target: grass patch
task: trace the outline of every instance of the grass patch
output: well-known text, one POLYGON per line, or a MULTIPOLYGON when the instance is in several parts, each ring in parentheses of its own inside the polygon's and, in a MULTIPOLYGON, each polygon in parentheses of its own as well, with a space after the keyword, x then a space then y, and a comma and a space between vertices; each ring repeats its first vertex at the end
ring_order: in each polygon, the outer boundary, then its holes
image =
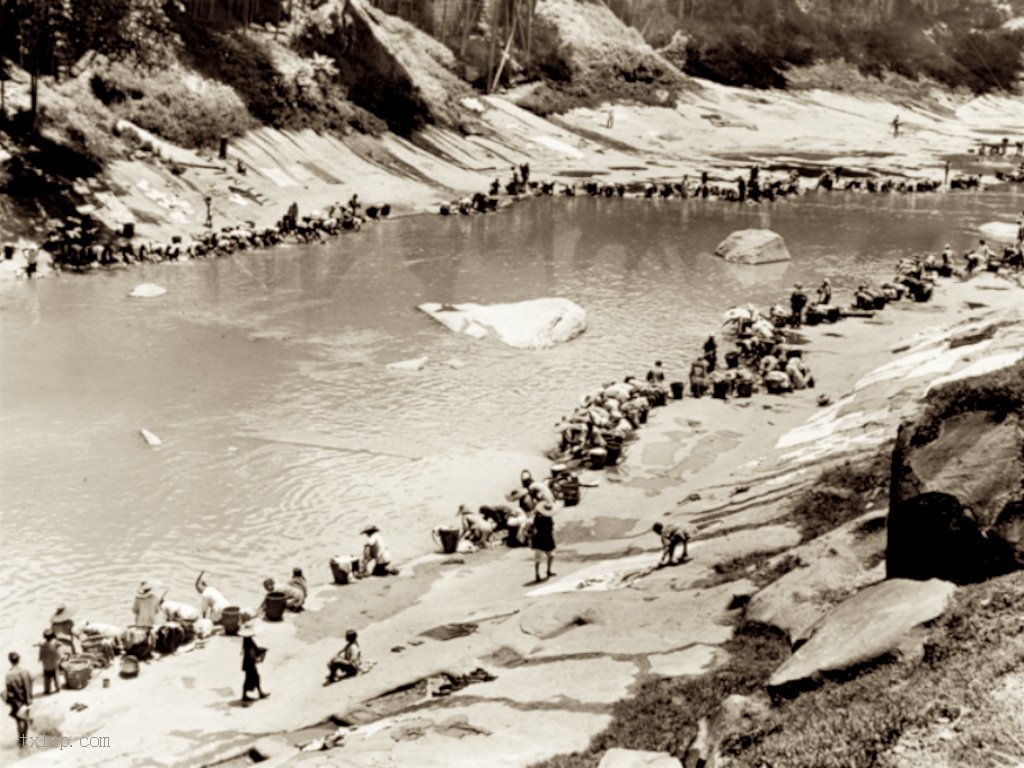
MULTIPOLYGON (((939 764, 980 766, 1003 764, 996 755, 1006 754, 1024 757, 1024 744, 1016 734, 1024 733, 1024 697, 1008 675, 1024 675, 1024 574, 1019 573, 960 589, 949 612, 933 627, 922 663, 893 663, 872 669, 845 683, 831 682, 776 707, 754 731, 728 739, 722 749, 736 766, 785 766, 789 768, 840 768, 888 765, 884 754, 905 735, 920 737, 921 744, 945 754, 939 764), (938 738, 932 731, 961 716, 951 738, 938 738), (1017 690, 1018 702, 1003 698, 1006 690, 1017 690)), ((930 764, 926 755, 919 764, 930 764)))
POLYGON ((749 579, 756 587, 763 587, 777 580, 789 572, 805 564, 797 555, 785 554, 790 548, 786 547, 777 549, 748 553, 714 565, 713 570, 715 575, 701 582, 699 587, 708 588, 743 579, 749 579))
POLYGON ((782 631, 750 622, 740 625, 723 648, 729 655, 729 660, 720 668, 701 676, 651 679, 643 682, 634 697, 618 702, 613 709, 613 720, 607 729, 595 737, 585 751, 555 758, 536 764, 536 768, 594 768, 605 751, 613 747, 666 752, 682 759, 697 733, 698 722, 713 712, 724 699, 733 694, 746 695, 760 690, 770 675, 789 654, 789 645, 782 631))
POLYGON ((92 93, 116 115, 171 142, 189 148, 214 147, 221 137, 237 136, 256 125, 245 104, 233 89, 220 83, 199 77, 176 66, 150 71, 115 63, 97 70, 91 80, 92 93))
POLYGON ((807 541, 834 529, 846 522, 865 514, 874 500, 887 494, 891 470, 889 456, 887 450, 866 461, 844 463, 824 471, 815 485, 801 493, 797 498, 789 516, 801 529, 802 541, 807 541))

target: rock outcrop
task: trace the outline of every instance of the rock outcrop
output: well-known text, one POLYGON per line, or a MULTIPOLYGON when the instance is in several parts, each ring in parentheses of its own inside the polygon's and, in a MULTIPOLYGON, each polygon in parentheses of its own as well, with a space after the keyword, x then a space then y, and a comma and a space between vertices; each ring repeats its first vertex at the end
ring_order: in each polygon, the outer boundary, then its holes
POLYGON ((982 580, 1024 565, 1024 404, 1012 382, 1024 369, 1019 365, 995 376, 996 386, 986 384, 988 377, 957 383, 931 394, 932 407, 920 420, 901 426, 893 455, 887 562, 888 576, 921 579, 936 577, 960 583, 982 580))
POLYGON ((874 510, 837 529, 776 557, 795 557, 802 563, 753 595, 747 607, 746 616, 749 620, 777 627, 785 632, 795 647, 807 639, 817 621, 850 593, 884 579, 885 522, 884 511, 874 510))
POLYGON ((679 90, 693 90, 696 86, 671 63, 648 45, 638 30, 626 25, 604 4, 595 0, 541 0, 537 5, 532 31, 531 54, 531 70, 550 80, 550 87, 559 90, 561 94, 552 107, 541 111, 562 111, 572 107, 574 101, 596 104, 622 98, 671 106, 679 90))
POLYGON ((569 341, 585 331, 587 326, 585 310, 571 300, 562 298, 544 298, 508 304, 483 305, 468 303, 455 305, 434 303, 421 304, 418 308, 454 332, 480 339, 485 338, 492 333, 508 346, 524 349, 541 349, 569 341))
POLYGON ((769 689, 784 693, 810 687, 826 676, 849 674, 864 666, 890 656, 906 654, 920 644, 912 630, 943 615, 955 590, 955 585, 936 579, 925 581, 893 579, 866 588, 841 604, 812 627, 810 639, 802 646, 774 673, 769 681, 769 689))
POLYGON ((462 104, 462 99, 473 96, 475 92, 456 74, 457 66, 453 53, 439 41, 408 23, 359 0, 326 3, 319 8, 304 31, 301 43, 309 51, 330 56, 340 62, 338 72, 353 102, 385 120, 392 131, 401 135, 409 135, 425 125, 436 124, 469 130, 476 120, 462 104))
POLYGON ((715 254, 732 263, 755 265, 787 261, 792 259, 783 239, 779 234, 767 229, 746 229, 733 232, 715 248, 715 254))

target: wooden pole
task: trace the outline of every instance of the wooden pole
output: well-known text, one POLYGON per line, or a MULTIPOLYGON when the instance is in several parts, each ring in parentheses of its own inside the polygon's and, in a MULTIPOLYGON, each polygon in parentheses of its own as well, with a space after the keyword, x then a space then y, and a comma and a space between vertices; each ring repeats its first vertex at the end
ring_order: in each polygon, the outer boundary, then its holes
POLYGON ((490 87, 489 92, 494 92, 497 88, 505 64, 508 59, 516 30, 516 23, 519 16, 513 15, 510 29, 507 41, 503 51, 502 56, 490 87))
POLYGON ((492 21, 490 31, 490 43, 488 55, 488 60, 487 83, 491 83, 494 70, 494 59, 496 51, 499 16, 502 6, 502 0, 494 0, 494 5, 492 13, 492 21))

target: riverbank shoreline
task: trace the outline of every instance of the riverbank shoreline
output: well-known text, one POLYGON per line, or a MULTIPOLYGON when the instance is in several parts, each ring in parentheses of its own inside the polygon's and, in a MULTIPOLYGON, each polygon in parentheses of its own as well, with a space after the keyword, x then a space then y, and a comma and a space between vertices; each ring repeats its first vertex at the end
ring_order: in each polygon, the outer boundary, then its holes
MULTIPOLYGON (((818 388, 782 398, 760 395, 747 402, 685 399, 655 411, 624 464, 602 476, 599 488, 589 490, 580 506, 558 510, 556 579, 533 587, 529 552, 512 549, 449 557, 427 554, 406 565, 401 576, 335 588, 316 575, 306 611, 279 624, 257 623, 258 641, 272 649, 262 674, 274 697, 245 711, 232 706, 239 680, 237 641, 215 636, 205 646, 145 665, 139 678, 40 700, 36 728, 110 736, 114 754, 65 753, 71 764, 133 765, 145 760, 171 765, 207 764, 246 751, 253 740, 267 734, 310 734, 307 728, 336 714, 338 722, 362 723, 330 757, 358 765, 376 765, 388 751, 415 765, 476 765, 482 748, 494 765, 525 765, 557 753, 578 750, 608 722, 609 707, 647 674, 692 674, 712 666, 731 629, 722 624, 734 595, 751 589, 738 581, 704 587, 716 564, 747 553, 796 547, 800 535, 792 525, 778 522, 792 493, 828 463, 883 445, 929 380, 978 361, 988 353, 969 344, 924 375, 872 381, 864 375, 951 334, 949 328, 1014 310, 1020 289, 987 273, 967 282, 943 281, 930 304, 899 302, 873 318, 803 329, 818 388), (692 544, 693 561, 681 567, 644 573, 657 559, 657 540, 648 529, 659 518, 701 523, 701 537, 692 544), (370 674, 322 688, 325 661, 339 648, 347 627, 359 628, 365 655, 379 663, 370 674), (466 675, 481 666, 497 678, 438 699, 426 688, 383 718, 396 705, 389 693, 440 675, 466 675), (849 440, 827 441, 824 454, 800 438, 799 430, 823 415, 856 431, 849 440), (818 393, 831 394, 835 405, 823 410, 814 401, 818 393), (521 741, 523 726, 540 734, 527 746, 521 741), (71 701, 88 704, 82 712, 68 712, 71 701), (152 707, 152 691, 161 690, 161 707, 152 707), (476 626, 466 634, 450 628, 476 626)), ((38 755, 24 764, 47 764, 48 755, 38 755)))
MULTIPOLYGON (((1024 119, 1019 103, 993 97, 966 101, 945 95, 940 104, 891 104, 879 99, 816 91, 755 93, 705 82, 677 108, 607 105, 597 109, 577 109, 553 119, 538 118, 502 96, 480 97, 473 105, 487 132, 468 136, 437 127, 422 130, 412 141, 392 135, 334 137, 307 131, 296 133, 264 128, 235 139, 224 162, 145 134, 153 152, 111 164, 81 210, 115 232, 132 223, 137 244, 200 241, 206 214, 205 197, 211 197, 214 230, 238 227, 261 229, 276 226, 293 202, 301 216, 324 211, 358 193, 364 206, 389 204, 394 216, 437 211, 442 204, 486 192, 495 178, 506 184, 513 166, 529 163, 533 177, 567 185, 592 178, 602 184, 630 185, 678 183, 685 174, 694 183, 706 171, 712 183, 731 186, 755 164, 762 166, 762 178, 797 171, 806 189, 822 172, 842 167, 849 178, 888 177, 943 182, 947 161, 951 180, 959 172, 981 175, 984 184, 996 183, 995 172, 1012 166, 1012 157, 995 164, 969 154, 977 142, 1000 130, 1012 131, 1015 119, 1024 119), (894 138, 887 127, 892 110, 903 111, 904 134, 894 138)), ((0 276, 22 274, 21 249, 39 245, 39 238, 15 230, 0 223, 0 242, 18 246, 17 262, 6 262, 0 276)))

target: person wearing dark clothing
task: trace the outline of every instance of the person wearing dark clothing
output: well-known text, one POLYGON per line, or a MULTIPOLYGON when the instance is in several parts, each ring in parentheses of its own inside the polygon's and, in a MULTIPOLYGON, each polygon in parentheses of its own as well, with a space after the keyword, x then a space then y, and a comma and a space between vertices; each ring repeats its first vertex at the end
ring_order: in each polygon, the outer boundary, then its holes
POLYGON ((794 286, 794 290, 790 298, 792 314, 792 323, 797 326, 801 325, 803 318, 803 312, 808 302, 808 296, 803 292, 802 285, 798 283, 794 286))
POLYGON ((821 304, 828 305, 831 299, 832 291, 829 279, 825 278, 818 290, 818 303, 821 304))
POLYGON ((746 199, 746 181, 741 177, 737 177, 738 195, 738 201, 743 203, 746 199))
POLYGON ((60 684, 58 674, 60 664, 63 658, 63 650, 52 629, 45 629, 44 634, 44 642, 40 645, 39 658, 43 668, 44 694, 49 695, 52 687, 56 693, 60 691, 60 684))
POLYGON ((15 652, 9 652, 8 657, 11 667, 6 676, 4 698, 10 710, 10 715, 16 723, 20 748, 27 748, 27 736, 30 719, 29 708, 33 699, 33 682, 30 674, 19 666, 20 656, 15 652))
POLYGON ((665 376, 662 361, 658 360, 654 362, 654 367, 648 371, 646 379, 648 383, 659 385, 663 384, 665 380, 665 376))
POLYGON ((531 547, 534 551, 535 581, 541 582, 540 567, 541 560, 546 558, 546 574, 545 579, 556 575, 552 570, 555 545, 552 511, 552 505, 548 502, 542 502, 535 510, 532 523, 531 547))
POLYGON ((530 168, 529 163, 524 163, 520 165, 520 172, 522 184, 524 187, 528 184, 530 173, 530 168))
POLYGON ((717 345, 714 336, 709 336, 704 345, 704 358, 707 363, 707 372, 714 372, 717 366, 717 345))
POLYGON ((258 646, 251 631, 243 634, 242 654, 243 658, 242 667, 244 674, 243 690, 241 700, 245 705, 254 701, 247 696, 250 691, 256 691, 261 699, 267 698, 270 694, 263 691, 261 687, 261 680, 257 665, 265 659, 266 649, 258 646))

